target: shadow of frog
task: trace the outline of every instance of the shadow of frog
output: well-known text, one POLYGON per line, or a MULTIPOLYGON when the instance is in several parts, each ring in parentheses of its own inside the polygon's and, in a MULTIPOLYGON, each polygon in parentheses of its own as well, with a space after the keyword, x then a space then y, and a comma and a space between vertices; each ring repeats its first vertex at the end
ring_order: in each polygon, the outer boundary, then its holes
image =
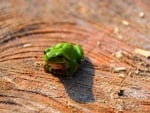
POLYGON ((70 77, 70 78, 63 76, 58 76, 59 78, 62 82, 63 83, 66 90, 66 91, 70 97, 71 98, 75 101, 81 103, 94 102, 95 100, 93 94, 92 88, 93 84, 93 78, 95 74, 95 70, 94 67, 91 62, 87 57, 84 62, 81 65, 77 71, 74 75, 75 76, 70 77))

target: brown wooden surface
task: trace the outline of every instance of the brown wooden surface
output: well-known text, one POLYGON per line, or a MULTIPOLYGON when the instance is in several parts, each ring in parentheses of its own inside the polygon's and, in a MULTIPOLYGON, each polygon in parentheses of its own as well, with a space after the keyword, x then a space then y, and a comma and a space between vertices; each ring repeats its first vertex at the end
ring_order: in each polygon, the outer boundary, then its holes
POLYGON ((88 113, 150 113, 150 60, 142 56, 135 54, 134 49, 138 47, 150 50, 150 7, 150 0, 89 0, 52 0, 46 1, 28 0, 1 0, 0 3, 0 113, 72 113, 70 112, 79 113, 83 112, 88 113), (84 50, 86 56, 85 61, 77 72, 72 78, 56 77, 49 73, 45 73, 43 67, 40 63, 43 63, 43 51, 45 48, 60 42, 64 42, 64 41, 81 44, 84 50), (116 69, 121 67, 125 67, 124 72, 116 69), (117 56, 120 51, 122 56, 117 56), (122 95, 119 90, 124 90, 122 95))

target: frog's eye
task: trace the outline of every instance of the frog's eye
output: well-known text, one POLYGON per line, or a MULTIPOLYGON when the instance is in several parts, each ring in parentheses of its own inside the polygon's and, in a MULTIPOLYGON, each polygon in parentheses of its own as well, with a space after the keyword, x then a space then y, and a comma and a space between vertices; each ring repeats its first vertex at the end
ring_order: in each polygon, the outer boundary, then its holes
POLYGON ((44 50, 44 54, 46 54, 46 53, 51 51, 51 48, 48 48, 44 50))

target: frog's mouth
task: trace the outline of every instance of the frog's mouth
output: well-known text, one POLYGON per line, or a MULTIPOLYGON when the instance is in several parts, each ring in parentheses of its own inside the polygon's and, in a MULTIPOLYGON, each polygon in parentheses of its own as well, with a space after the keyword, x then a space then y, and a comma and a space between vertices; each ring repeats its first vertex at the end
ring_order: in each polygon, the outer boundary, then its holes
POLYGON ((65 75, 66 73, 67 68, 66 68, 65 64, 61 63, 49 63, 45 64, 44 68, 46 72, 49 72, 49 70, 47 70, 49 66, 51 69, 51 71, 50 72, 56 75, 65 75))
POLYGON ((66 66, 62 63, 48 63, 48 64, 52 69, 53 70, 66 70, 66 66))

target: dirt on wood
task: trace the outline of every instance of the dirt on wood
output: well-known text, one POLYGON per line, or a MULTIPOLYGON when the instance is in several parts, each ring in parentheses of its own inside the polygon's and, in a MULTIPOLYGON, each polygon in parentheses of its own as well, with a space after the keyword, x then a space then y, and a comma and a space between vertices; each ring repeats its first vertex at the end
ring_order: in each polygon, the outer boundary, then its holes
POLYGON ((80 1, 68 0, 70 1, 60 0, 41 1, 33 0, 27 1, 13 0, 1 0, 0 3, 0 113, 83 113, 150 113, 150 60, 145 53, 149 53, 150 49, 150 31, 150 7, 149 9, 150 4, 149 0, 138 0, 134 1, 128 0, 107 0, 103 1, 97 0, 84 0, 80 1), (85 60, 73 77, 57 76, 51 73, 45 73, 44 68, 43 53, 45 48, 52 46, 61 42, 68 42, 82 45, 85 55, 85 60), (145 54, 137 53, 137 49, 144 51, 145 54))

